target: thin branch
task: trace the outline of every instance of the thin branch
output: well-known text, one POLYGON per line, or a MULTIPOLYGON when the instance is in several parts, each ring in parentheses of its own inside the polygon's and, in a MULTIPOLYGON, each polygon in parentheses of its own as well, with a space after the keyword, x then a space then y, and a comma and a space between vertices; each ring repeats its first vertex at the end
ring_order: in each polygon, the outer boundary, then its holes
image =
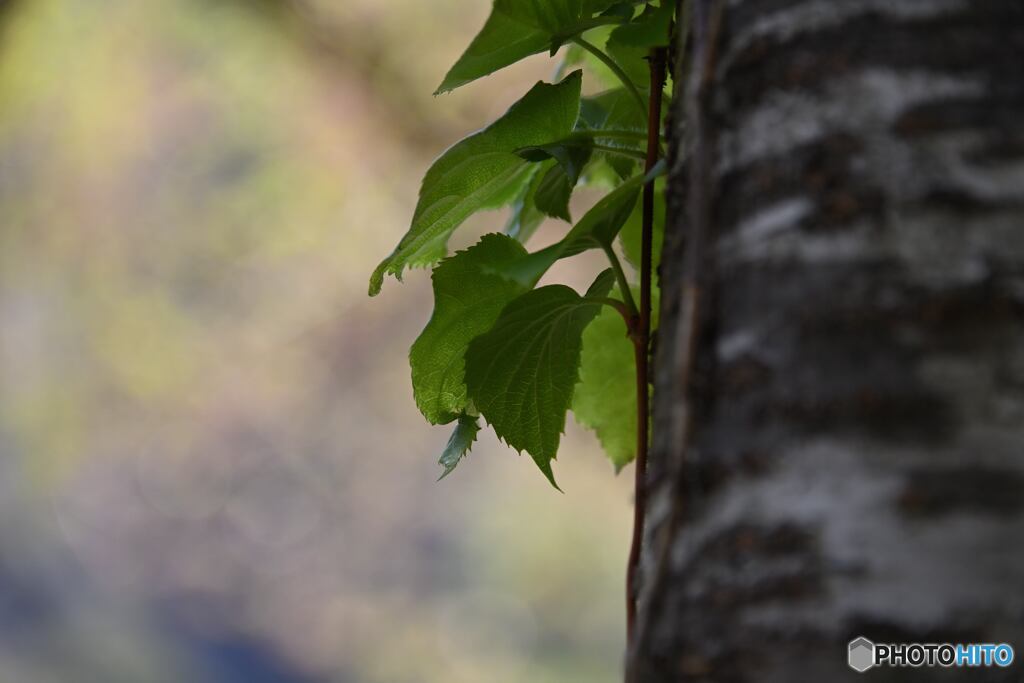
MULTIPOLYGON (((680 435, 673 441, 673 448, 682 459, 686 457, 693 431, 693 377, 698 341, 703 326, 704 287, 709 278, 706 247, 711 230, 710 170, 713 164, 712 146, 709 141, 714 134, 709 115, 712 82, 716 64, 716 50, 726 5, 724 0, 691 1, 684 4, 694 12, 686 25, 690 36, 681 35, 679 50, 686 50, 687 36, 691 45, 684 73, 677 73, 676 82, 681 84, 686 78, 685 103, 694 148, 688 158, 688 219, 685 241, 683 280, 680 292, 681 306, 673 335, 678 346, 677 385, 682 388, 685 411, 680 435)), ((635 641, 627 659, 627 682, 638 682, 637 655, 648 638, 659 606, 658 598, 667 582, 671 543, 662 542, 645 590, 646 613, 635 634, 635 641)), ((662 538, 673 538, 682 522, 689 501, 675 497, 662 538)), ((677 487, 686 481, 685 461, 672 463, 677 470, 673 475, 677 487)))
MULTIPOLYGON (((649 402, 649 371, 652 295, 654 196, 654 178, 644 184, 642 203, 642 224, 640 315, 637 333, 634 338, 637 402, 637 439, 635 481, 634 521, 631 546, 627 568, 627 644, 631 651, 635 641, 637 607, 639 588, 637 584, 645 521, 647 487, 646 483, 650 417, 649 402)), ((660 123, 665 72, 666 52, 664 48, 653 48, 649 58, 651 94, 648 116, 648 134, 645 172, 649 174, 659 161, 660 151, 660 123)))

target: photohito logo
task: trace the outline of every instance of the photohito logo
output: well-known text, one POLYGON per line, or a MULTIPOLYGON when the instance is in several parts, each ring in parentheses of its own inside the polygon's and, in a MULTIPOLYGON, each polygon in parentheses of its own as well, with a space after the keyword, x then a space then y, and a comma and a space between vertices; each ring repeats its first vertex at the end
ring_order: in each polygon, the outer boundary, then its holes
POLYGON ((935 666, 948 667, 1009 667, 1014 659, 1014 648, 1007 643, 941 644, 930 643, 884 644, 876 644, 864 637, 858 637, 848 644, 848 664, 854 670, 862 673, 876 666, 905 667, 935 666))
POLYGON ((850 667, 859 672, 863 672, 874 666, 874 643, 863 637, 859 637, 849 643, 848 662, 850 667))

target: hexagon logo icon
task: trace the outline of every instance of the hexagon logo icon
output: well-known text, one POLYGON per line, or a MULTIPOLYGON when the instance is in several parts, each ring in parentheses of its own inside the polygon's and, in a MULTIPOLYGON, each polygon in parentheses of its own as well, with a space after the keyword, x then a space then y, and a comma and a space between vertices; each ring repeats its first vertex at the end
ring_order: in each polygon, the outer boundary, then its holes
POLYGON ((851 668, 858 672, 863 673, 874 666, 874 650, 875 646, 873 642, 863 637, 858 637, 850 642, 848 646, 848 663, 851 668))

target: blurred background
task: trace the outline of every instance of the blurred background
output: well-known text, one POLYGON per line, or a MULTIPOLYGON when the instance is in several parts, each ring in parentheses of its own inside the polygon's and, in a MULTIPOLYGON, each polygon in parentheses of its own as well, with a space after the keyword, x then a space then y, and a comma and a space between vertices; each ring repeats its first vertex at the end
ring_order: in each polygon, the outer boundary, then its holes
MULTIPOLYGON (((550 77, 556 64, 542 56, 439 99, 430 94, 490 10, 484 0, 0 0, 0 683, 296 682, 598 682, 618 679, 623 637, 623 576, 628 538, 631 471, 617 478, 593 437, 571 424, 555 469, 565 494, 554 492, 531 462, 485 437, 451 477, 435 483, 449 429, 428 427, 413 404, 406 353, 432 309, 428 273, 416 270, 371 301, 366 295, 368 273, 406 231, 422 172, 442 149, 500 114, 537 79, 550 77)), ((453 243, 457 248, 503 226, 504 214, 478 215, 453 243)), ((577 286, 594 274, 584 266, 555 276, 577 286)), ((565 228, 554 225, 536 239, 542 245, 565 228)))

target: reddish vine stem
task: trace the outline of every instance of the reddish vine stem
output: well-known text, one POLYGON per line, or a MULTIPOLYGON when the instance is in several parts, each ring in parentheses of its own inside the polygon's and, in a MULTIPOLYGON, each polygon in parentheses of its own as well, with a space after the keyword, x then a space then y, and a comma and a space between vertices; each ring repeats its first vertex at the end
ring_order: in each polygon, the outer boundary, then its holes
MULTIPOLYGON (((644 185, 642 201, 641 285, 639 315, 635 332, 632 336, 635 354, 637 401, 637 447, 636 451, 634 520, 631 545, 627 567, 626 593, 627 613, 627 647, 632 648, 635 634, 638 591, 637 580, 644 529, 646 502, 646 480, 650 414, 648 385, 651 327, 651 311, 653 234, 655 187, 652 179, 644 185)), ((663 48, 652 49, 649 59, 650 75, 650 94, 648 110, 648 129, 645 172, 649 172, 659 161, 662 99, 665 78, 666 52, 663 48)))

